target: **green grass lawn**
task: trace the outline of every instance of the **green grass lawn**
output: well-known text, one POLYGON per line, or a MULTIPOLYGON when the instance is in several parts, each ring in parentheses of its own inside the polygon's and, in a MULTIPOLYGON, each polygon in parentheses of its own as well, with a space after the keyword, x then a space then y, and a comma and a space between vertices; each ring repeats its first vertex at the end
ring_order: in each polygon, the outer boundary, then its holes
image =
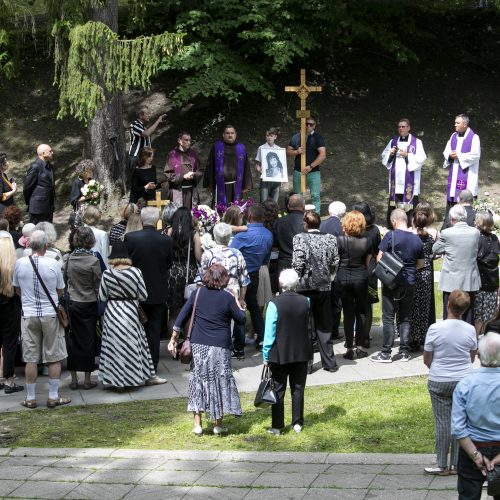
MULTIPOLYGON (((253 405, 253 394, 242 394, 243 418, 228 417, 225 422, 231 431, 225 438, 211 435, 212 424, 205 426, 206 434, 198 438, 191 433, 193 424, 191 415, 186 412, 186 398, 116 404, 60 408, 56 410, 26 411, 3 414, 0 423, 0 446, 13 447, 99 447, 157 449, 186 449, 272 451, 384 452, 399 453, 432 453, 434 448, 432 411, 426 387, 426 377, 410 378, 354 383, 307 388, 305 399, 305 426, 301 435, 289 430, 279 437, 268 434, 266 430, 271 424, 270 409, 256 410, 253 405)), ((290 424, 290 401, 287 393, 286 406, 286 423, 290 424)))

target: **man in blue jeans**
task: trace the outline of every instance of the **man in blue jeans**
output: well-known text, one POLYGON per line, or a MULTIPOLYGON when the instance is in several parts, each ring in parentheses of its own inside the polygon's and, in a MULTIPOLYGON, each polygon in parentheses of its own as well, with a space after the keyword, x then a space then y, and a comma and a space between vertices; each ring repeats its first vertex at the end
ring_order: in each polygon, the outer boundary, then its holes
POLYGON ((399 324, 400 338, 399 353, 393 359, 405 362, 411 359, 408 342, 409 338, 416 274, 416 270, 424 267, 424 256, 422 243, 419 237, 412 233, 407 226, 407 217, 405 211, 401 209, 395 209, 391 215, 391 222, 394 230, 387 233, 380 244, 377 261, 381 260, 384 252, 391 252, 399 257, 404 264, 402 280, 395 289, 390 289, 383 284, 382 291, 382 311, 383 333, 383 344, 381 352, 371 357, 372 362, 389 363, 393 361, 391 353, 395 335, 394 321, 396 306, 399 311, 399 324))
MULTIPOLYGON (((320 214, 320 166, 326 158, 326 149, 323 137, 315 131, 316 123, 315 118, 309 117, 306 121, 306 131, 307 135, 305 152, 306 156, 306 165, 305 169, 306 181, 306 187, 309 188, 311 195, 311 203, 315 205, 316 212, 320 214)), ((304 154, 304 150, 301 146, 300 133, 293 135, 287 148, 287 155, 295 158, 293 177, 293 189, 295 193, 301 193, 301 160, 300 155, 304 154)))
POLYGON ((264 207, 260 204, 255 204, 249 207, 247 231, 243 232, 237 233, 229 247, 239 249, 245 260, 247 269, 250 279, 250 284, 248 285, 245 297, 247 308, 250 314, 253 326, 257 337, 256 343, 258 350, 263 340, 264 330, 264 320, 257 299, 257 292, 259 284, 259 271, 261 266, 269 262, 273 240, 273 236, 271 232, 263 226, 264 216, 264 207))

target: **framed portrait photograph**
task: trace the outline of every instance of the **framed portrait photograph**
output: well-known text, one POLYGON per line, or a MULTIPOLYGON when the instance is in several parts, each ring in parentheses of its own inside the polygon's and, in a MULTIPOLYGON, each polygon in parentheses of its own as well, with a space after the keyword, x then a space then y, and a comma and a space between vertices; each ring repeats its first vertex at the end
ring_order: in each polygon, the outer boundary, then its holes
POLYGON ((262 175, 261 177, 263 181, 280 182, 288 182, 286 152, 285 148, 274 148, 262 147, 261 151, 262 167, 262 175))

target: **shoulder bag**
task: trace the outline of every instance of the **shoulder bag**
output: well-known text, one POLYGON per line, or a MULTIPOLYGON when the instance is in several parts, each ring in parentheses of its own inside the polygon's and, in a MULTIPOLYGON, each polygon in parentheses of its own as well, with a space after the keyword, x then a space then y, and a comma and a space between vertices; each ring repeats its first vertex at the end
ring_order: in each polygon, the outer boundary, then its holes
POLYGON ((404 262, 394 253, 395 243, 394 245, 395 233, 393 230, 391 240, 391 251, 384 252, 374 271, 376 276, 383 284, 383 285, 392 290, 396 289, 400 285, 404 267, 404 262))
POLYGON ((273 379, 272 379, 269 366, 264 366, 261 377, 261 381, 256 394, 254 402, 254 406, 258 408, 269 406, 276 404, 277 400, 277 396, 274 387, 273 379))
POLYGON ((200 288, 196 293, 193 308, 191 314, 190 321, 187 334, 185 339, 179 352, 179 359, 182 364, 189 364, 192 359, 192 353, 190 337, 191 337, 192 330, 195 314, 198 299, 200 291, 200 288))
MULTIPOLYGON (((139 303, 137 307, 139 321, 143 324, 147 323, 148 319, 147 315, 139 303)), ((130 296, 127 292, 122 286, 119 281, 114 275, 110 268, 109 270, 110 272, 122 290, 123 291, 124 291, 128 298, 128 300, 135 300, 134 298, 130 296)))
POLYGON ((69 321, 67 312, 62 304, 56 305, 40 275, 36 265, 35 264, 31 255, 30 254, 29 259, 37 277, 57 316, 60 324, 65 330, 69 325, 69 321))

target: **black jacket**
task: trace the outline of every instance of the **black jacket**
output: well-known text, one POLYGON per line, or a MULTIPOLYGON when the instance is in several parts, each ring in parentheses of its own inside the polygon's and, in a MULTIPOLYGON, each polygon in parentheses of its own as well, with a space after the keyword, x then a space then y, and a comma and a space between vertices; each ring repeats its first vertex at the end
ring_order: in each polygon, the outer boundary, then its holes
POLYGON ((297 234, 304 232, 303 211, 292 211, 286 216, 277 220, 274 227, 274 245, 279 248, 278 265, 280 270, 291 267, 293 251, 293 237, 297 234))
POLYGON ((25 201, 30 214, 40 214, 53 213, 55 208, 55 180, 52 166, 49 162, 45 163, 42 159, 38 158, 30 165, 25 179, 23 192, 25 201))
POLYGON ((142 272, 148 294, 148 298, 145 303, 148 304, 163 304, 167 302, 168 294, 167 279, 168 281, 168 271, 172 265, 172 256, 173 242, 171 238, 158 232, 154 227, 146 226, 143 230, 127 233, 124 238, 133 266, 138 267, 142 272))

